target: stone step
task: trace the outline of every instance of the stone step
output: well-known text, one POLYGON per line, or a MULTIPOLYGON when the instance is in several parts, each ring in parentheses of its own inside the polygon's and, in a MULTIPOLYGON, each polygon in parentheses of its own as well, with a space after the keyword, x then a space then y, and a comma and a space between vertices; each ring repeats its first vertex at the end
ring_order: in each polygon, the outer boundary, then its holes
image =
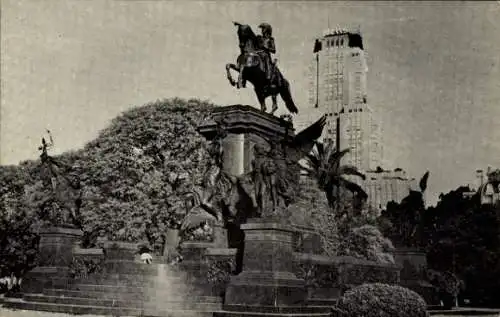
POLYGON ((169 273, 161 273, 149 275, 145 275, 128 273, 104 272, 100 273, 96 273, 88 275, 88 278, 97 278, 113 280, 136 280, 140 279, 145 280, 150 280, 159 278, 164 279, 175 279, 173 280, 184 278, 187 276, 183 272, 169 273))
POLYGON ((143 301, 138 299, 134 300, 126 299, 127 300, 119 299, 93 298, 78 297, 54 296, 35 294, 25 294, 23 298, 26 302, 35 302, 44 303, 61 304, 83 306, 96 306, 111 307, 134 308, 143 308, 144 306, 143 301))
POLYGON ((312 298, 314 299, 309 299, 307 300, 307 304, 311 306, 325 306, 332 307, 336 305, 338 300, 339 299, 332 299, 312 298))
POLYGON ((129 261, 106 261, 102 264, 102 268, 104 272, 116 273, 125 274, 148 275, 158 275, 160 272, 168 275, 182 273, 182 268, 178 266, 174 266, 166 264, 147 264, 139 262, 129 261))
POLYGON ((131 275, 127 276, 121 276, 117 275, 113 276, 103 275, 93 275, 86 278, 76 279, 73 282, 73 284, 97 284, 110 285, 133 286, 137 286, 152 287, 164 285, 169 285, 183 283, 187 282, 186 279, 179 277, 159 277, 155 276, 147 277, 135 276, 131 275))
POLYGON ((28 302, 38 302, 67 305, 88 306, 117 307, 150 310, 154 310, 158 307, 169 310, 184 310, 207 311, 214 311, 221 310, 221 303, 177 302, 165 302, 161 299, 156 299, 155 302, 151 302, 139 300, 131 301, 133 300, 117 300, 113 299, 91 298, 71 297, 51 296, 30 294, 32 295, 25 295, 24 300, 28 302))
MULTIPOLYGON (((70 297, 89 298, 102 299, 106 299, 110 300, 123 298, 123 294, 119 293, 94 292, 90 291, 84 291, 61 289, 44 289, 43 295, 49 296, 70 297)), ((211 303, 222 303, 222 298, 213 296, 194 296, 191 294, 188 296, 165 294, 161 292, 146 296, 146 299, 153 298, 158 298, 158 296, 162 296, 160 298, 162 302, 188 302, 211 303)), ((144 300, 145 296, 142 294, 132 293, 128 293, 129 298, 132 300, 144 300), (134 299, 134 295, 138 295, 134 299)))
POLYGON ((173 284, 156 285, 156 287, 138 286, 117 285, 113 284, 73 284, 69 285, 69 289, 73 290, 88 291, 102 292, 119 293, 138 293, 142 294, 154 291, 163 293, 167 292, 171 292, 174 290, 183 294, 188 292, 190 294, 192 292, 196 293, 196 291, 206 289, 208 285, 202 284, 197 284, 171 283, 173 284))
POLYGON ((93 306, 89 305, 76 305, 58 304, 42 302, 29 302, 22 300, 12 300, 5 300, 4 307, 8 308, 26 310, 44 311, 47 312, 72 314, 83 315, 96 315, 119 316, 139 316, 162 317, 212 317, 213 313, 209 311, 177 310, 165 310, 124 308, 116 307, 93 306))
POLYGON ((230 312, 225 311, 221 312, 214 312, 213 317, 330 317, 330 313, 270 313, 262 312, 264 313, 252 312, 230 312))
POLYGON ((306 305, 280 306, 260 306, 238 305, 223 305, 224 311, 235 313, 236 312, 244 312, 267 313, 276 313, 283 314, 298 313, 302 314, 319 313, 328 313, 331 311, 331 307, 322 305, 318 306, 306 305))

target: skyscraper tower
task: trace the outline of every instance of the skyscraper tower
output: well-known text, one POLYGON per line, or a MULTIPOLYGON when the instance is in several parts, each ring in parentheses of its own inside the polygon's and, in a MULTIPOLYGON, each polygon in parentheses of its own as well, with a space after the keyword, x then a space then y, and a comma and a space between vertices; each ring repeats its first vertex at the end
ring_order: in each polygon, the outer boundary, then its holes
POLYGON ((381 164, 382 149, 380 140, 381 136, 380 126, 375 119, 372 111, 368 104, 366 81, 368 71, 362 37, 359 31, 353 32, 344 29, 326 30, 322 37, 316 40, 314 51, 314 56, 309 69, 309 105, 322 113, 327 114, 327 124, 325 128, 323 137, 324 141, 337 141, 336 122, 339 117, 339 128, 340 134, 338 139, 341 151, 349 147, 350 151, 344 158, 343 163, 353 165, 363 171, 373 170, 381 164))

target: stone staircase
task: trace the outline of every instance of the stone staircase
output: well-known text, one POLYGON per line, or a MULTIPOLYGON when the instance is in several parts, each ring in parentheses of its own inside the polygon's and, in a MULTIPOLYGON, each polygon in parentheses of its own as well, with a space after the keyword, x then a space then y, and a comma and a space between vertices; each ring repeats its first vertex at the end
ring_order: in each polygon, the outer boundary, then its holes
POLYGON ((155 263, 150 265, 129 261, 125 261, 121 263, 106 263, 104 273, 91 275, 87 278, 71 280, 65 287, 45 287, 42 293, 24 293, 22 298, 5 298, 4 307, 11 308, 77 314, 91 314, 121 316, 212 316, 214 312, 222 312, 222 298, 208 295, 201 282, 177 269, 164 264, 155 263))
POLYGON ((189 274, 185 274, 181 270, 157 263, 149 265, 138 263, 127 262, 112 269, 119 270, 124 273, 105 273, 91 275, 85 279, 74 280, 65 287, 45 287, 42 293, 25 293, 22 298, 4 298, 4 307, 16 309, 44 311, 57 313, 107 315, 116 316, 152 316, 175 317, 220 317, 224 316, 239 317, 285 316, 296 317, 325 317, 329 316, 330 307, 319 304, 300 307, 296 306, 284 307, 255 307, 224 305, 222 297, 206 296, 206 287, 189 274), (159 272, 167 273, 161 276, 159 272))

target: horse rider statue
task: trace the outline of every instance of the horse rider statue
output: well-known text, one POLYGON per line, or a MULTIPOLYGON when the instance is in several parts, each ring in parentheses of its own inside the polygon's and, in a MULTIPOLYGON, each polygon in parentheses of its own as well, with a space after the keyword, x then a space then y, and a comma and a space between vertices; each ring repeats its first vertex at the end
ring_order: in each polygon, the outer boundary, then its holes
POLYGON ((253 86, 262 111, 266 112, 265 98, 271 97, 273 101, 271 115, 277 110, 277 95, 280 95, 284 102, 287 109, 292 113, 297 114, 298 110, 293 100, 290 89, 290 85, 273 61, 272 54, 276 54, 276 48, 275 41, 272 35, 272 28, 270 24, 266 23, 262 23, 258 26, 261 30, 261 35, 256 35, 249 25, 233 22, 237 28, 240 52, 236 64, 230 63, 226 64, 226 69, 227 77, 231 85, 240 88, 245 88, 247 81, 251 82, 253 86), (233 79, 230 70, 236 71, 239 73, 237 82, 233 79))

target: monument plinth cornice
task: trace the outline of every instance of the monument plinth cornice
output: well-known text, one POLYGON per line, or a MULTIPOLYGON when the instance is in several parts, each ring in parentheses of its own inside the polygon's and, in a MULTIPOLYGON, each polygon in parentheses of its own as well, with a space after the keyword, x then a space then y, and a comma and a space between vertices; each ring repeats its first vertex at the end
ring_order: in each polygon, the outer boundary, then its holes
POLYGON ((277 136, 282 137, 288 134, 289 138, 294 136, 294 129, 292 123, 284 120, 268 113, 265 113, 249 105, 232 105, 228 106, 215 108, 212 113, 212 118, 204 122, 198 127, 198 131, 202 134, 209 140, 215 136, 217 121, 224 119, 225 128, 229 133, 240 134, 254 133, 262 136, 266 138, 271 138, 277 136))

